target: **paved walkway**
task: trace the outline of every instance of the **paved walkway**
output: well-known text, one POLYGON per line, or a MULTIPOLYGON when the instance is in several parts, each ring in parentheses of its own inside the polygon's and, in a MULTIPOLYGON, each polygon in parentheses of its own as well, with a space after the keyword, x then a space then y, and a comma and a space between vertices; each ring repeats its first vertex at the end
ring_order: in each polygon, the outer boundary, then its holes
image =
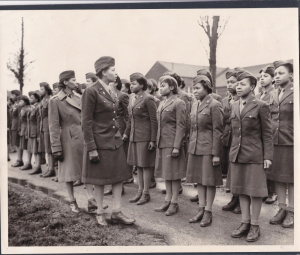
MULTIPOLYGON (((164 196, 159 188, 150 190, 151 197, 151 201, 147 204, 140 206, 128 202, 129 199, 135 195, 137 188, 136 184, 125 185, 125 193, 123 196, 123 207, 122 211, 128 216, 136 219, 136 224, 141 229, 149 232, 153 231, 164 236, 169 245, 293 245, 294 241, 294 229, 285 229, 280 226, 275 226, 268 224, 269 220, 277 211, 277 204, 271 205, 263 204, 260 220, 261 236, 257 242, 253 243, 247 243, 246 238, 236 239, 230 237, 231 232, 240 225, 241 215, 236 215, 231 212, 222 211, 221 207, 230 201, 231 196, 224 191, 224 188, 217 189, 217 193, 213 207, 213 221, 211 226, 202 229, 198 224, 189 224, 188 219, 194 216, 197 212, 197 204, 189 201, 190 197, 196 194, 196 189, 185 185, 183 193, 179 198, 179 202, 180 210, 175 216, 166 216, 162 213, 155 212, 154 208, 160 206, 164 200, 164 196)), ((68 200, 66 189, 64 184, 51 181, 52 178, 42 178, 37 175, 32 176, 27 174, 32 170, 24 171, 9 166, 16 161, 16 153, 12 153, 10 163, 9 161, 8 176, 10 181, 25 185, 31 188, 40 190, 64 202, 68 200)), ((75 196, 80 208, 87 208, 87 198, 86 191, 83 186, 75 187, 75 196)), ((110 214, 112 206, 112 197, 105 197, 105 203, 110 206, 106 211, 110 214)), ((163 187, 163 183, 159 183, 158 187, 163 187)), ((43 165, 44 172, 47 165, 43 165)))

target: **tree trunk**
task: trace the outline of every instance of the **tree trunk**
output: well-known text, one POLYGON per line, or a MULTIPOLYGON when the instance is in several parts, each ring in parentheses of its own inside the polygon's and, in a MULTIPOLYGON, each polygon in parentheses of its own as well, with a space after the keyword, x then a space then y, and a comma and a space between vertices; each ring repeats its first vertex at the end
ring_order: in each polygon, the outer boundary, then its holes
POLYGON ((213 20, 212 31, 211 35, 209 39, 210 55, 209 63, 210 65, 210 71, 212 75, 213 85, 213 92, 216 92, 216 55, 217 45, 218 35, 217 31, 219 22, 219 16, 213 16, 213 20))
POLYGON ((19 72, 19 80, 20 88, 21 94, 23 89, 24 83, 24 28, 23 17, 22 20, 22 27, 21 44, 20 55, 19 72))

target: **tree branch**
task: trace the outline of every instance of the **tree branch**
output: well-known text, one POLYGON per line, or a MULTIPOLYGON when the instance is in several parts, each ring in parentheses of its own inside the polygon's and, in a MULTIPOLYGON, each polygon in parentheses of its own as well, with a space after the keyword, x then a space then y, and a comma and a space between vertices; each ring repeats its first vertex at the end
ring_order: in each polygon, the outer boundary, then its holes
POLYGON ((220 38, 220 37, 223 33, 227 25, 230 18, 230 15, 227 19, 223 19, 222 21, 223 25, 222 23, 219 27, 221 29, 217 29, 219 30, 218 33, 218 38, 220 38))
POLYGON ((209 59, 209 54, 203 43, 202 42, 200 38, 199 40, 203 47, 206 53, 207 57, 208 61, 209 59))
POLYGON ((202 27, 207 36, 210 37, 209 31, 205 29, 207 28, 204 27, 204 23, 205 17, 200 16, 200 23, 197 19, 197 21, 200 27, 202 27))

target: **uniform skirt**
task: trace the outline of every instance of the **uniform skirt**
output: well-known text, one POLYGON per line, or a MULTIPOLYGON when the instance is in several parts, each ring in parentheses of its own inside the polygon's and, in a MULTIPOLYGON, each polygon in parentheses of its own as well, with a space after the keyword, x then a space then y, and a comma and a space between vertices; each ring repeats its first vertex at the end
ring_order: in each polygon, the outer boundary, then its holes
POLYGON ((229 155, 230 147, 228 146, 223 146, 221 161, 221 164, 222 174, 227 175, 228 173, 229 159, 229 155))
POLYGON ((87 151, 85 145, 84 150, 83 165, 82 182, 86 184, 101 185, 107 185, 114 184, 128 180, 131 176, 131 167, 128 166, 126 162, 126 157, 124 152, 123 145, 117 149, 113 150, 97 150, 100 160, 98 163, 94 164, 90 163, 89 157, 89 153, 87 151))
POLYGON ((155 177, 157 178, 161 178, 165 180, 178 180, 184 178, 186 175, 186 162, 185 151, 183 147, 179 152, 179 156, 175 158, 171 156, 173 149, 174 148, 157 148, 156 152, 155 173, 155 177))
POLYGON ((250 196, 255 197, 268 197, 268 192, 266 178, 266 174, 262 164, 254 164, 236 163, 230 162, 230 189, 233 194, 241 194, 250 196))
POLYGON ((20 144, 20 137, 18 133, 18 131, 14 130, 12 130, 11 133, 11 146, 18 146, 19 148, 20 144))
POLYGON ((50 133, 46 131, 43 132, 44 136, 44 145, 45 151, 43 152, 50 154, 52 153, 51 146, 50 137, 50 133))
POLYGON ((29 137, 28 142, 27 149, 28 153, 34 153, 34 154, 38 153, 38 145, 37 138, 35 137, 29 137))
POLYGON ((189 154, 188 162, 187 167, 186 182, 189 183, 199 183, 205 186, 219 186, 223 184, 221 167, 220 164, 217 166, 213 166, 213 165, 212 161, 213 157, 212 155, 197 155, 189 154))
POLYGON ((156 152, 155 147, 152 151, 148 150, 148 147, 150 142, 130 142, 128 152, 127 163, 132 166, 135 166, 143 168, 146 167, 154 167, 155 165, 156 152))
POLYGON ((28 141, 29 140, 24 137, 26 136, 20 136, 20 149, 25 150, 27 150, 28 141))
POLYGON ((42 132, 40 132, 39 140, 38 145, 38 151, 39 153, 43 153, 45 152, 44 137, 44 133, 42 132))
POLYGON ((273 161, 271 166, 267 171, 267 179, 278 182, 287 183, 294 183, 294 146, 283 146, 275 145, 274 148, 273 161))

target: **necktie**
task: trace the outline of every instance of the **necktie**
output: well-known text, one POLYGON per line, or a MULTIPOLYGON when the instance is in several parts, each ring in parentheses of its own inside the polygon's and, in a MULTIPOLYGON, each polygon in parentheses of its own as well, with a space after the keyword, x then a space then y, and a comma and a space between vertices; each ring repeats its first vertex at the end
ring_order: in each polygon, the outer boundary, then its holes
POLYGON ((281 91, 279 95, 279 101, 280 101, 285 91, 285 89, 281 89, 281 91))
POLYGON ((135 95, 132 100, 132 106, 134 106, 134 104, 137 98, 137 95, 135 95))
POLYGON ((242 101, 240 104, 240 114, 245 106, 246 102, 247 101, 243 100, 242 101))

